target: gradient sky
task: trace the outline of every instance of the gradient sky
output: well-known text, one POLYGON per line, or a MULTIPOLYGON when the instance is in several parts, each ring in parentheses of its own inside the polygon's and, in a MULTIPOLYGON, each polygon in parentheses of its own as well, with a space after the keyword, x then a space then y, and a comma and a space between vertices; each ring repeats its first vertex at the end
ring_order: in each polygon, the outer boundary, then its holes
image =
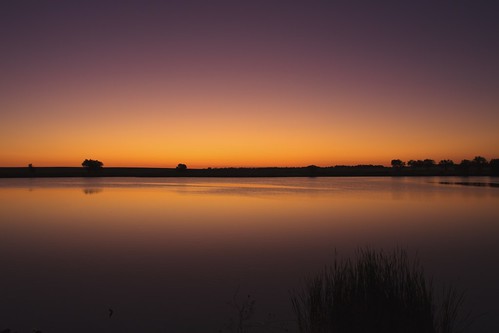
POLYGON ((247 166, 289 166, 353 164, 389 164, 391 159, 471 159, 477 155, 499 158, 499 1, 462 0, 446 1, 285 1, 261 0, 239 1, 45 1, 1 0, 0 8, 0 166, 79 166, 85 158, 99 159, 107 166, 130 166, 173 167, 182 162, 192 167, 247 166))

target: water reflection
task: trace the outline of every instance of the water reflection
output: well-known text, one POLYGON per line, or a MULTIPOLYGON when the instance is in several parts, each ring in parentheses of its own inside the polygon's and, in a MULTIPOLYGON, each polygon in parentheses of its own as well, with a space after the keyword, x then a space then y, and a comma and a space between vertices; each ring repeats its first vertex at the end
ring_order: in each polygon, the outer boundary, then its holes
POLYGON ((439 182, 439 184, 448 185, 456 185, 467 186, 486 187, 499 187, 499 183, 485 182, 439 182))
MULTIPOLYGON (((0 304, 0 324, 23 332, 36 327, 48 332, 190 331, 197 332, 216 331, 225 327, 232 311, 227 305, 238 286, 242 294, 250 294, 255 301, 255 318, 264 318, 270 312, 280 321, 292 320, 288 291, 296 287, 304 276, 317 271, 333 259, 335 250, 345 255, 364 245, 380 248, 405 247, 412 253, 418 252, 425 267, 436 279, 460 285, 469 290, 470 306, 478 313, 487 313, 473 331, 493 331, 499 327, 498 319, 491 315, 499 310, 493 295, 498 293, 499 272, 496 267, 499 233, 499 189, 490 187, 452 186, 439 183, 443 181, 457 182, 461 179, 419 178, 376 178, 186 179, 59 179, 0 180, 0 287, 3 300, 0 304), (89 201, 83 194, 97 189, 99 195, 89 201), (111 306, 114 312, 110 320, 108 310, 111 306)), ((497 178, 479 178, 472 182, 497 182, 497 178)))
POLYGON ((84 188, 83 191, 84 194, 89 195, 97 194, 102 192, 103 190, 103 188, 84 188))

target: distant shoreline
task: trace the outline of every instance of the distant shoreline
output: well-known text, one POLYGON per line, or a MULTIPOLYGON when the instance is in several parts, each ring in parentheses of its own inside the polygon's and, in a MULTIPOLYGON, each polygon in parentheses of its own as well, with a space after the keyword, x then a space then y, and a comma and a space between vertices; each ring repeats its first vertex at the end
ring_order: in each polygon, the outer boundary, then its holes
POLYGON ((115 167, 106 167, 95 170, 89 170, 82 167, 35 167, 31 169, 27 167, 0 167, 0 178, 47 178, 70 177, 222 177, 236 178, 263 177, 404 177, 453 176, 498 176, 497 170, 493 170, 489 168, 477 169, 463 169, 455 168, 449 169, 437 168, 413 168, 409 167, 397 168, 381 166, 346 166, 324 167, 310 166, 306 167, 271 167, 249 168, 215 168, 179 170, 174 168, 115 167))

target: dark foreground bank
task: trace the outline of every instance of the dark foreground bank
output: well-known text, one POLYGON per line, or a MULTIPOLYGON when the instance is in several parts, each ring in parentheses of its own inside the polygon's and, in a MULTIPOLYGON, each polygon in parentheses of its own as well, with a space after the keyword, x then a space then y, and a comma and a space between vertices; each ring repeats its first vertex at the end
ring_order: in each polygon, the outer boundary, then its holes
POLYGON ((439 168, 396 168, 380 166, 343 166, 325 167, 310 166, 306 167, 275 167, 253 168, 216 168, 179 170, 178 168, 141 168, 119 167, 106 167, 94 170, 78 167, 0 167, 0 178, 60 177, 324 177, 347 176, 451 176, 495 176, 499 175, 498 171, 491 168, 464 169, 460 168, 447 169, 439 168))

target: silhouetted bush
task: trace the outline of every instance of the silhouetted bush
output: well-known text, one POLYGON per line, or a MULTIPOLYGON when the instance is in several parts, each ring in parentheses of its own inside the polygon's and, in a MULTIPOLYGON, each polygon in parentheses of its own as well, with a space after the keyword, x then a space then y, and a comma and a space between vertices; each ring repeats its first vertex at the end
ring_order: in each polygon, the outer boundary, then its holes
POLYGON ((454 162, 452 160, 448 159, 443 159, 445 160, 440 160, 439 164, 437 165, 445 170, 449 170, 448 169, 454 166, 454 162))
POLYGON ((480 169, 488 165, 488 161, 484 157, 480 156, 475 156, 475 157, 471 162, 474 166, 479 168, 480 169))
POLYGON ((182 171, 187 170, 187 168, 186 164, 179 163, 176 168, 176 170, 182 171))
POLYGON ((467 159, 464 159, 460 162, 459 166, 462 167, 469 168, 470 164, 471 166, 471 161, 467 159))
POLYGON ((426 159, 424 160, 423 161, 423 166, 427 168, 431 168, 436 166, 436 164, 434 160, 432 159, 426 159))
POLYGON ((424 166, 424 162, 421 160, 409 160, 407 163, 407 165, 413 168, 420 168, 424 166))
POLYGON ((465 175, 466 175, 469 173, 472 163, 471 161, 467 159, 463 159, 458 166, 459 170, 465 175))
POLYGON ((415 168, 432 168, 436 166, 436 164, 434 160, 432 159, 425 159, 423 160, 409 160, 407 164, 408 164, 408 166, 415 168))
POLYGON ((100 161, 99 160, 85 159, 82 163, 82 165, 83 167, 88 169, 89 170, 97 170, 102 168, 104 164, 100 161))
POLYGON ((403 160, 398 159, 395 159, 391 160, 391 166, 395 168, 400 168, 405 166, 405 162, 401 161, 403 160))
POLYGON ((499 174, 499 159, 491 159, 489 163, 489 165, 493 174, 495 175, 499 174))
POLYGON ((293 293, 291 299, 300 332, 369 333, 379 332, 388 333, 394 332, 415 333, 453 333, 463 299, 462 294, 458 294, 454 289, 448 289, 439 304, 435 301, 433 286, 425 277, 422 268, 417 259, 410 261, 405 251, 399 250, 389 254, 368 249, 358 251, 356 261, 335 259, 333 265, 328 267, 321 273, 307 280, 304 289, 293 293))

